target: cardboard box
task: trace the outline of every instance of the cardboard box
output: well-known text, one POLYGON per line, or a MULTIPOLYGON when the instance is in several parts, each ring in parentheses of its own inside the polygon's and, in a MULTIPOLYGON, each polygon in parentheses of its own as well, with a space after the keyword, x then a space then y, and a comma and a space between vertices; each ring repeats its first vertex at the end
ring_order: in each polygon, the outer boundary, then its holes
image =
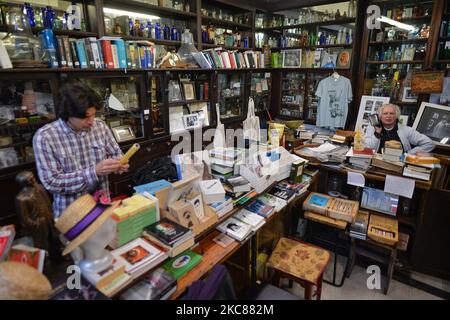
POLYGON ((369 222, 368 231, 367 233, 369 238, 377 242, 393 246, 398 242, 398 220, 384 216, 377 215, 375 214, 371 214, 369 222))

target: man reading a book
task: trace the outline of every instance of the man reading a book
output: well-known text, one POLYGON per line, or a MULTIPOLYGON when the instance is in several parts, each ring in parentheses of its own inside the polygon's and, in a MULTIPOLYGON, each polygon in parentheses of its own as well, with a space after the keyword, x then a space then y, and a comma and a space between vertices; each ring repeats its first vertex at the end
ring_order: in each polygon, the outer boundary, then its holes
POLYGON ((378 111, 380 123, 373 123, 367 128, 365 140, 367 146, 375 150, 375 152, 381 153, 386 141, 396 140, 400 142, 404 152, 412 154, 419 152, 431 152, 435 147, 433 142, 430 138, 403 124, 399 123, 400 112, 400 108, 396 105, 388 103, 381 106, 378 111))
POLYGON ((84 194, 101 189, 105 190, 109 198, 108 175, 112 173, 121 173, 127 171, 129 167, 128 163, 122 165, 119 160, 123 155, 109 128, 102 120, 95 118, 96 112, 102 105, 102 101, 94 91, 82 83, 78 81, 73 83, 67 83, 61 87, 60 92, 59 119, 46 125, 37 131, 33 139, 33 145, 38 175, 44 187, 53 194, 53 217, 58 218, 68 205, 84 194))

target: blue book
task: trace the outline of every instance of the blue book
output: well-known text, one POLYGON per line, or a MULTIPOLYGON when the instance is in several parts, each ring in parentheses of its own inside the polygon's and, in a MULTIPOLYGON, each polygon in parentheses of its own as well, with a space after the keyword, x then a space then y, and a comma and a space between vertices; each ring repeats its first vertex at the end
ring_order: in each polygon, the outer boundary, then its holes
POLYGON ((126 54, 125 41, 122 39, 118 39, 112 41, 117 47, 118 56, 119 62, 119 67, 125 69, 127 68, 127 61, 126 54))
POLYGON ((261 200, 257 199, 245 207, 247 210, 257 214, 263 217, 264 218, 266 218, 271 215, 274 211, 274 207, 269 205, 268 205, 261 200))
POLYGON ((146 59, 146 64, 147 68, 151 68, 152 66, 152 59, 151 52, 149 47, 145 47, 146 59))
POLYGON ((134 191, 138 193, 148 192, 150 194, 154 196, 156 192, 163 189, 168 187, 170 188, 172 184, 166 180, 159 180, 157 181, 156 181, 141 185, 133 187, 134 191))
POLYGON ((77 54, 81 69, 82 68, 88 68, 88 63, 87 59, 86 52, 85 44, 83 39, 79 39, 75 41, 76 46, 77 54))
POLYGON ((314 193, 310 199, 309 204, 316 205, 321 207, 325 207, 327 204, 329 199, 330 198, 326 196, 322 196, 315 194, 314 193))

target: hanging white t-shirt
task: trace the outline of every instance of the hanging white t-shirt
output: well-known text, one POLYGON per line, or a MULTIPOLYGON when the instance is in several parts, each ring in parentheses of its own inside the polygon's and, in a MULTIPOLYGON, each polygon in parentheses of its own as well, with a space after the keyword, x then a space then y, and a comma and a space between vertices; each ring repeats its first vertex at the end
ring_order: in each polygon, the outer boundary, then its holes
POLYGON ((320 127, 340 128, 344 128, 348 111, 348 103, 351 102, 353 97, 351 83, 348 78, 341 76, 336 80, 331 76, 324 79, 319 83, 315 94, 320 98, 317 113, 316 125, 320 127))

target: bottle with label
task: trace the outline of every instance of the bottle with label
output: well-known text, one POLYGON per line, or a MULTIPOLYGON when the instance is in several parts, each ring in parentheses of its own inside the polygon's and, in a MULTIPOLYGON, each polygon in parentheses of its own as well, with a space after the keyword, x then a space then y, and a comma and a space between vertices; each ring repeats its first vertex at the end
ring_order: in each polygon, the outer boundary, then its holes
POLYGON ((173 25, 171 29, 171 37, 170 39, 174 41, 177 41, 178 37, 177 35, 178 31, 176 27, 173 25))
POLYGON ((129 22, 129 35, 131 36, 135 36, 134 23, 132 19, 130 17, 129 22))
POLYGON ((150 20, 147 23, 147 37, 149 38, 153 38, 154 30, 153 26, 150 20))
POLYGON ((335 19, 337 20, 341 18, 341 14, 339 9, 338 8, 335 15, 335 19))
POLYGON ((170 40, 170 29, 168 25, 164 25, 163 32, 164 40, 170 40))
POLYGON ((155 39, 161 39, 161 27, 159 23, 156 23, 155 26, 155 39))
POLYGON ((394 55, 392 60, 396 60, 397 61, 401 60, 401 52, 399 48, 400 47, 396 47, 395 52, 394 50, 394 55))
POLYGON ((342 29, 340 29, 338 33, 337 40, 337 44, 341 44, 342 43, 343 33, 342 29))
POLYGON ((355 132, 354 141, 354 150, 355 150, 359 151, 364 149, 363 146, 362 142, 361 131, 359 127, 355 132))
POLYGON ((384 60, 387 61, 391 61, 392 59, 393 52, 391 47, 389 47, 387 51, 386 50, 384 60))

